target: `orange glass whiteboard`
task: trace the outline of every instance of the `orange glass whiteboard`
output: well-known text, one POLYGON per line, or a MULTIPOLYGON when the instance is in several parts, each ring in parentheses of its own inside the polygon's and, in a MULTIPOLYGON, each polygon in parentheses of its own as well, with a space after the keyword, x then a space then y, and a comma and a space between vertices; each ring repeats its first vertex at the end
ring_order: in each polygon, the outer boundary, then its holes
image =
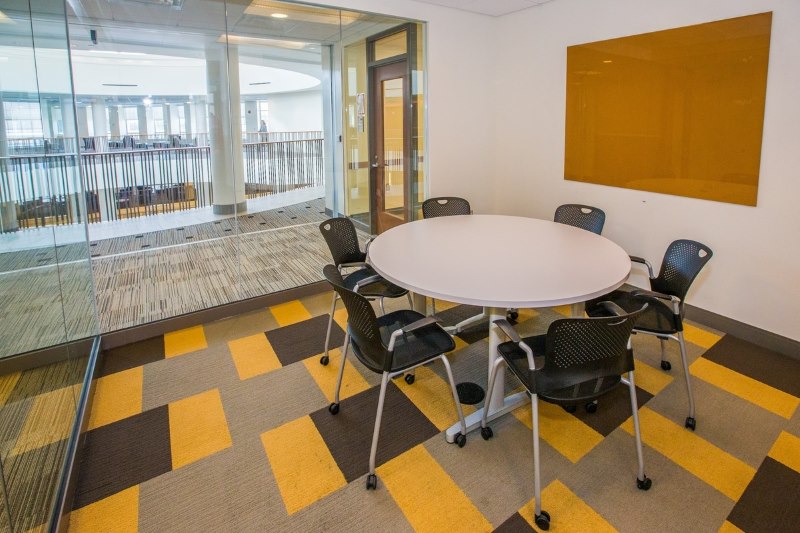
POLYGON ((757 199, 772 12, 567 47, 565 179, 584 182, 755 206, 757 199))

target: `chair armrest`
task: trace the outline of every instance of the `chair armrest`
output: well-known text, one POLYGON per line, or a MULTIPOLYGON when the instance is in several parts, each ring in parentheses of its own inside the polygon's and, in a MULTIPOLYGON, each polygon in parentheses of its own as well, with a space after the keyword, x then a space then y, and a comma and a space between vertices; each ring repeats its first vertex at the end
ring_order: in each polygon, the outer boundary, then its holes
POLYGON ((631 261, 637 263, 643 264, 647 267, 648 271, 648 275, 651 280, 655 277, 652 266, 647 260, 641 257, 637 256, 629 256, 631 261))
POLYGON ((381 281, 383 278, 379 274, 375 274, 361 280, 356 284, 354 288, 354 292, 358 293, 360 289, 368 285, 381 281))
POLYGON ((622 316, 626 314, 625 310, 615 303, 610 301, 603 301, 596 304, 602 307, 608 312, 616 316, 622 316))
POLYGON ((388 347, 389 352, 393 352, 396 339, 400 336, 431 325, 440 323, 441 321, 437 316, 428 316, 411 323, 400 329, 394 331, 391 335, 388 347))
POLYGON ((516 343, 520 343, 522 339, 507 319, 499 319, 494 321, 494 324, 501 329, 506 336, 512 341, 516 343))
POLYGON ((674 314, 679 315, 680 313, 681 299, 676 296, 643 289, 638 289, 631 291, 631 295, 648 297, 663 300, 670 301, 672 304, 674 314))
POLYGON ((340 272, 344 269, 353 268, 360 269, 364 268, 368 266, 366 262, 354 262, 350 263, 343 263, 337 266, 340 272))
POLYGON ((522 339, 510 323, 505 319, 499 319, 493 322, 498 327, 508 336, 511 341, 516 343, 526 354, 530 371, 537 370, 532 350, 522 339))
POLYGON ((372 242, 376 237, 375 235, 372 235, 366 240, 365 245, 365 254, 368 258, 369 251, 369 248, 372 242))

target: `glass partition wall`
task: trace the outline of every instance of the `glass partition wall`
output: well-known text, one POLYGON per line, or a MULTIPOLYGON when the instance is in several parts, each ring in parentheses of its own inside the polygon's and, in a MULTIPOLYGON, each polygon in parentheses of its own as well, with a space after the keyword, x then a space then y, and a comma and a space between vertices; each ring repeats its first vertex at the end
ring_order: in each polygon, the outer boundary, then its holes
POLYGON ((401 208, 407 221, 415 218, 423 196, 424 66, 424 25, 390 17, 283 2, 251 0, 7 0, 0 5, 0 299, 0 530, 19 531, 47 527, 88 360, 87 346, 70 342, 321 281, 321 267, 331 260, 317 225, 329 216, 351 216, 365 232, 376 232, 376 197, 383 192, 389 210, 401 208), (385 84, 386 106, 377 106, 370 90, 370 68, 407 60, 402 82, 385 84), (370 163, 377 150, 369 130, 378 107, 384 110, 386 148, 379 153, 387 168, 379 189, 370 163), (6 364, 58 346, 60 362, 21 371, 6 364))
POLYGON ((0 204, 0 434, 0 487, 4 492, 1 499, 0 531, 29 531, 48 523, 64 465, 90 349, 86 343, 67 344, 97 335, 98 327, 86 230, 89 215, 79 170, 79 157, 75 146, 76 128, 64 3, 45 0, 9 0, 0 4, 0 204), (52 363, 31 368, 13 355, 53 346, 52 363))

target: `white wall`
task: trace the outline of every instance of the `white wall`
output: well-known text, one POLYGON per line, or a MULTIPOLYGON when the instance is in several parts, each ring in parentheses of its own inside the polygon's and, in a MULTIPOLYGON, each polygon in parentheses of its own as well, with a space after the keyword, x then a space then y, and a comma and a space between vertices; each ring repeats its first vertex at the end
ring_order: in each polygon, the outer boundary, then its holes
POLYGON ((322 124, 323 114, 321 94, 319 90, 297 92, 268 94, 267 99, 269 104, 268 121, 268 131, 272 132, 287 131, 322 131, 322 124))
MULTIPOLYGON (((476 78, 497 81, 487 98, 473 101, 489 103, 497 132, 492 170, 495 211, 545 218, 551 217, 556 206, 568 202, 587 203, 605 209, 607 217, 604 233, 632 254, 647 257, 657 267, 668 243, 677 238, 692 238, 711 246, 714 256, 689 293, 688 303, 800 341, 800 142, 800 31, 800 3, 796 0, 670 0, 559 0, 498 19, 493 36, 499 41, 495 69, 487 73, 474 72, 476 78), (773 10, 773 21, 758 200, 757 208, 566 181, 562 178, 564 165, 566 46, 757 13, 773 10)), ((466 130, 435 118, 439 112, 432 103, 430 116, 438 138, 450 136, 458 144, 457 132, 466 130)), ((448 61, 444 58, 431 68, 433 79, 448 61)), ((480 114, 470 129, 480 128, 486 117, 480 114)), ((635 276, 630 281, 645 287, 645 276, 635 276)), ((440 146, 431 146, 433 159, 440 146)), ((466 150, 473 160, 479 152, 466 150)), ((456 191, 468 196, 470 188, 456 191)), ((431 26, 432 37, 438 28, 431 26)))
POLYGON ((493 208, 491 195, 486 192, 491 188, 494 172, 492 148, 494 113, 489 104, 496 97, 491 83, 487 83, 495 61, 494 47, 497 19, 410 0, 330 0, 330 3, 342 7, 424 21, 428 22, 427 46, 428 94, 428 148, 429 168, 428 183, 430 195, 459 195, 469 198, 474 210, 479 213, 488 212, 493 208))

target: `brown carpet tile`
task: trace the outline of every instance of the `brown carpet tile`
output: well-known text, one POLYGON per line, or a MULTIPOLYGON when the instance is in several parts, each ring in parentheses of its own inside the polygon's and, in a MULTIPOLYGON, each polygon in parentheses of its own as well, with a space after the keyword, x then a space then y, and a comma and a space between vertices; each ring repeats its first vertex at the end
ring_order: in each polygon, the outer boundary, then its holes
MULTIPOLYGON (((328 412, 340 358, 335 348, 329 366, 320 366, 330 294, 295 301, 291 316, 283 305, 106 353, 106 370, 97 384, 126 383, 138 360, 142 365, 141 393, 127 386, 96 395, 92 408, 110 421, 89 431, 70 523, 72 531, 97 531, 112 523, 114 531, 350 531, 535 530, 532 524, 532 460, 529 406, 525 406, 492 422, 495 437, 486 442, 474 431, 463 449, 445 442, 441 428, 457 420, 440 363, 419 368, 413 386, 396 379, 389 386, 378 450, 378 490, 367 492, 364 486, 380 378, 350 356, 347 363, 339 415, 328 412)), ((686 398, 676 343, 667 344, 673 372, 659 370, 660 350, 658 340, 640 335, 633 338, 646 470, 654 485, 650 492, 636 490, 636 458, 626 390, 622 389, 601 399, 597 413, 567 413, 559 407, 540 403, 543 505, 552 514, 554 531, 794 531, 800 520, 800 400, 790 385, 800 380, 796 362, 704 327, 690 325, 686 331, 697 406, 697 432, 685 430, 686 398)), ((486 338, 477 338, 450 354, 456 381, 472 381, 486 387, 486 338)), ((518 327, 523 334, 540 332, 561 315, 551 310, 522 313, 518 327)), ((456 309, 451 315, 472 314, 476 309, 456 309)), ((509 375, 507 390, 518 386, 509 375)))

